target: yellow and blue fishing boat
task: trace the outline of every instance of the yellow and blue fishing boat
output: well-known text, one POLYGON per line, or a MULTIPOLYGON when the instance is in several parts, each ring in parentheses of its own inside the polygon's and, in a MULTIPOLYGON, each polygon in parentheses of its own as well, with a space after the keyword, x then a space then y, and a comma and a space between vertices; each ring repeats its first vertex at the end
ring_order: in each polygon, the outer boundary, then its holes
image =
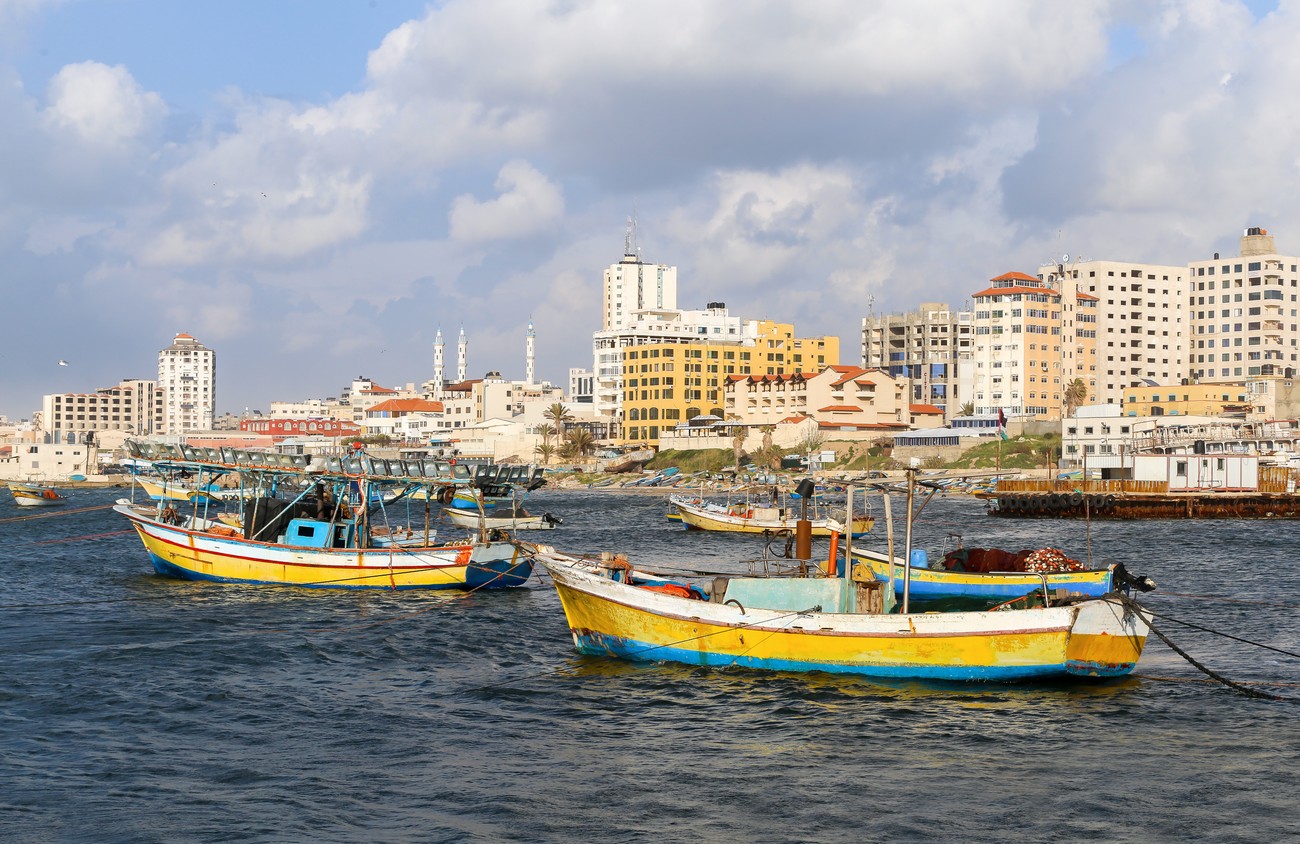
POLYGON ((1033 608, 967 612, 899 614, 867 566, 857 565, 847 577, 715 577, 703 587, 635 570, 622 557, 591 559, 562 554, 543 546, 531 546, 532 555, 554 580, 578 652, 641 661, 668 661, 703 666, 731 666, 784 671, 821 671, 878 677, 981 681, 1010 681, 1076 677, 1113 677, 1130 673, 1140 658, 1150 626, 1135 602, 1119 593, 1033 608))
MULTIPOLYGON (((1102 568, 1038 573, 1005 571, 984 572, 938 569, 915 565, 910 566, 910 598, 914 601, 966 601, 994 603, 1015 599, 1045 587, 1053 591, 1062 590, 1072 594, 1100 597, 1113 590, 1114 563, 1102 568)), ((851 552, 855 561, 866 566, 878 581, 893 583, 900 597, 903 586, 903 568, 907 563, 896 557, 892 565, 887 554, 854 547, 851 552)))
MULTIPOLYGON (((702 499, 683 496, 670 496, 670 505, 676 509, 677 519, 688 529, 740 533, 761 534, 779 532, 794 533, 799 517, 793 508, 754 506, 748 503, 719 504, 702 499)), ((845 520, 823 517, 809 520, 812 536, 824 537, 845 532, 845 520)), ((856 536, 866 535, 874 526, 874 517, 864 515, 853 517, 852 534, 856 536)), ((668 518, 673 519, 671 511, 668 518)))
POLYGON ((351 488, 360 487, 360 501, 371 501, 370 488, 446 484, 434 468, 419 461, 381 461, 359 453, 345 458, 329 458, 314 466, 301 456, 167 446, 148 449, 128 443, 134 458, 144 456, 161 475, 185 472, 202 480, 237 472, 242 487, 257 493, 241 503, 243 513, 233 526, 209 511, 211 502, 161 502, 138 506, 123 498, 114 508, 137 530, 156 572, 177 578, 246 584, 273 584, 323 588, 434 589, 488 589, 523 585, 532 573, 532 562, 507 535, 496 533, 449 542, 439 542, 426 514, 423 525, 392 526, 383 508, 359 507, 355 514, 345 503, 351 488))
POLYGON ((164 501, 205 504, 221 500, 223 496, 220 488, 213 484, 205 485, 205 489, 198 489, 191 484, 170 478, 160 477, 156 479, 137 477, 135 481, 146 495, 156 501, 164 501))
POLYGON ((56 506, 66 504, 67 498, 49 487, 33 484, 14 482, 9 482, 8 486, 18 506, 56 506))

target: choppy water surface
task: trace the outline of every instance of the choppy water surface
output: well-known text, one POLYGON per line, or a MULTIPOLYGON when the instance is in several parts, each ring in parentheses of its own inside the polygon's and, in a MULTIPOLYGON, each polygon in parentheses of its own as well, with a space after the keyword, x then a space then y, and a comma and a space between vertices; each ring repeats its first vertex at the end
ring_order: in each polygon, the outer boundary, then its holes
MULTIPOLYGON (((629 664, 575 655, 554 590, 539 580, 520 590, 472 595, 364 593, 191 584, 153 576, 139 541, 110 510, 95 510, 0 524, 0 838, 17 841, 877 841, 916 840, 1282 841, 1300 836, 1295 772, 1300 710, 1295 704, 1249 699, 1209 681, 1153 638, 1134 677, 1102 684, 1021 687, 875 683, 852 678, 629 664)), ((1163 613, 1290 650, 1300 650, 1298 524, 1289 522, 1105 522, 1091 527, 1092 556, 1117 559, 1158 579, 1162 591, 1144 600, 1163 613)), ((545 540, 571 551, 621 550, 645 564, 727 568, 762 554, 762 539, 690 533, 665 520, 662 496, 543 490, 532 503, 567 520, 545 540)), ((1083 557, 1088 542, 1081 522, 992 520, 978 501, 956 498, 933 501, 918 527, 917 546, 939 551, 949 530, 962 532, 966 544, 1021 548, 1051 544, 1083 557)), ((1166 623, 1164 629, 1209 666, 1238 681, 1300 683, 1300 664, 1283 656, 1166 623)), ((71 508, 109 503, 121 490, 75 492, 71 508)), ((30 515, 3 496, 0 519, 30 515)), ((1269 690, 1300 698, 1300 688, 1277 686, 1269 690)))

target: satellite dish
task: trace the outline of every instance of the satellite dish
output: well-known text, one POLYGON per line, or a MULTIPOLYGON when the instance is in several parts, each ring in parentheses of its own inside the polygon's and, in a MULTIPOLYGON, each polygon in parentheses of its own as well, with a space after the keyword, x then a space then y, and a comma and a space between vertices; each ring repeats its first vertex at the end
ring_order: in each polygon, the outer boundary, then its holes
POLYGON ((1061 261, 1062 265, 1070 262, 1070 257, 1068 253, 1067 253, 1062 256, 1061 261))

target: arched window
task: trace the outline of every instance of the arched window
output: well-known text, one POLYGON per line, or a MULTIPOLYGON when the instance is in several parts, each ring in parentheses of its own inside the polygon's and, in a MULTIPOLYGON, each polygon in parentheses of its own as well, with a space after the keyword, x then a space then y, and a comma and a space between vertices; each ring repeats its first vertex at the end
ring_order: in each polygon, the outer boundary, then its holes
POLYGON ((724 414, 721 408, 714 407, 710 409, 709 413, 714 416, 720 419, 724 418, 724 414))
POLYGON ((701 409, 697 407, 688 407, 686 411, 686 418, 688 421, 693 418, 697 416, 701 415, 701 409))
POLYGON ((639 409, 633 408, 629 410, 628 421, 639 421, 640 417, 639 413, 639 409))
POLYGON ((659 416, 659 409, 656 407, 649 408, 648 417, 649 420, 658 420, 659 416))

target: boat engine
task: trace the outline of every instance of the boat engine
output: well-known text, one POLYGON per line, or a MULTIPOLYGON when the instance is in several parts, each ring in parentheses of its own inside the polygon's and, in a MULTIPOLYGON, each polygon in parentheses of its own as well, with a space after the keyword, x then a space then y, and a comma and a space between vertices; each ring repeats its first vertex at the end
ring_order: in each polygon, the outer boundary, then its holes
POLYGON ((542 515, 542 521, 549 525, 556 526, 564 524, 561 518, 554 516, 548 512, 547 512, 542 515))
POLYGON ((1123 563, 1114 563, 1113 582, 1116 587, 1127 594, 1132 591, 1145 592, 1153 591, 1156 587, 1156 582, 1148 576, 1130 574, 1123 563))

